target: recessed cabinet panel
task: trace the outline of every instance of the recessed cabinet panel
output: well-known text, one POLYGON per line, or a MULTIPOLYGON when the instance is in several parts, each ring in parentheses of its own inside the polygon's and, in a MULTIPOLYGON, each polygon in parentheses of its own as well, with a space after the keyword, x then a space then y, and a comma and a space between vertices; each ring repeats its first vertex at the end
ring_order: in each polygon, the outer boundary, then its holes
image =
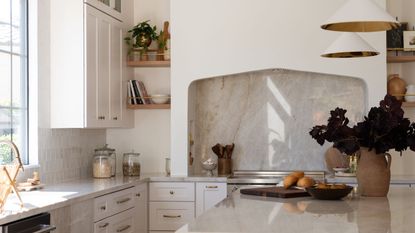
POLYGON ((104 121, 109 119, 109 103, 110 97, 108 93, 109 88, 110 74, 110 52, 111 48, 110 45, 110 41, 111 23, 104 19, 100 21, 98 28, 98 77, 97 94, 98 120, 104 121))
POLYGON ((111 45, 110 58, 111 56, 110 73, 110 87, 109 85, 110 93, 110 118, 109 120, 116 124, 122 120, 122 114, 121 116, 123 106, 122 101, 122 87, 123 75, 122 68, 123 58, 122 54, 123 50, 123 31, 121 23, 113 23, 111 26, 111 35, 110 40, 111 45))

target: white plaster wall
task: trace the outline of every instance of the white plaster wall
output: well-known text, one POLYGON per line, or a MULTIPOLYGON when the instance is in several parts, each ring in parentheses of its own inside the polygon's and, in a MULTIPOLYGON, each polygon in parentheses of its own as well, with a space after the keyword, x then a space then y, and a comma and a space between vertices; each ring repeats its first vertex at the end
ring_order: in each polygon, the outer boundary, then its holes
MULTIPOLYGON (((172 60, 171 77, 172 105, 171 120, 172 124, 171 137, 172 175, 187 175, 188 87, 191 82, 198 79, 255 70, 259 70, 271 68, 282 68, 359 77, 365 80, 368 86, 369 106, 377 104, 386 92, 386 65, 385 50, 386 44, 384 32, 367 34, 363 35, 372 46, 381 51, 381 55, 373 58, 355 59, 324 59, 319 56, 340 34, 335 32, 323 31, 319 26, 341 6, 344 0, 295 0, 291 1, 279 0, 176 0, 171 2, 172 42, 172 60)), ((385 0, 379 0, 380 5, 385 6, 385 0)))
MULTIPOLYGON (((121 169, 121 164, 122 154, 126 152, 131 152, 131 150, 141 153, 140 157, 142 166, 142 172, 164 172, 165 157, 170 157, 170 110, 135 110, 135 127, 131 129, 111 129, 107 130, 107 142, 111 147, 116 149, 118 154, 118 169, 121 169)), ((170 0, 134 0, 134 25, 145 20, 150 20, 150 24, 157 26, 158 33, 162 29, 164 21, 169 21, 170 15, 170 0)), ((170 93, 170 68, 134 68, 134 79, 142 80, 150 94, 166 93, 170 93)))

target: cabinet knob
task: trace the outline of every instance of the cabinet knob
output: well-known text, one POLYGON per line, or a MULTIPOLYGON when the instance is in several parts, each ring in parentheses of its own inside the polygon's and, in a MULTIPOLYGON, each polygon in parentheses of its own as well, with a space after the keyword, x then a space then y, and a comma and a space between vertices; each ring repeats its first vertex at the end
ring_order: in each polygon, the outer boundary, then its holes
POLYGON ((139 197, 142 195, 139 193, 137 193, 136 196, 139 197))
POLYGON ((118 117, 113 117, 113 120, 118 120, 118 117))
POLYGON ((101 205, 100 210, 106 210, 106 206, 102 206, 101 205))
POLYGON ((168 192, 172 195, 174 194, 174 191, 170 190, 172 191, 168 192))

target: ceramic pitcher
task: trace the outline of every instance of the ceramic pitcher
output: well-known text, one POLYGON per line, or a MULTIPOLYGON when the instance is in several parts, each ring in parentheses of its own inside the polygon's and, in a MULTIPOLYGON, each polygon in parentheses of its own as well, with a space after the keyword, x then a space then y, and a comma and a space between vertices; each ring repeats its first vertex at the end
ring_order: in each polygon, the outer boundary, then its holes
POLYGON ((377 197, 383 197, 387 195, 389 190, 390 181, 390 177, 391 155, 387 153, 381 154, 377 154, 373 148, 370 152, 367 148, 361 148, 358 163, 356 175, 358 186, 359 191, 362 196, 377 197))

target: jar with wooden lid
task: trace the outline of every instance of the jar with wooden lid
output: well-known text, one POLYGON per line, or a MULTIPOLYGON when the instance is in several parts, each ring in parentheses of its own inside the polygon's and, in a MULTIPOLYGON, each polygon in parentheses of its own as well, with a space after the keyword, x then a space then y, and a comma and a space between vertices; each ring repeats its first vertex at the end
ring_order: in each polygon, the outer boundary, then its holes
POLYGON ((112 170, 111 157, 108 155, 95 155, 93 159, 93 177, 96 178, 110 178, 112 174, 112 170))
POLYGON ((129 153, 124 153, 123 156, 123 175, 126 176, 140 176, 141 165, 139 159, 139 157, 140 153, 137 153, 131 152, 129 153))

